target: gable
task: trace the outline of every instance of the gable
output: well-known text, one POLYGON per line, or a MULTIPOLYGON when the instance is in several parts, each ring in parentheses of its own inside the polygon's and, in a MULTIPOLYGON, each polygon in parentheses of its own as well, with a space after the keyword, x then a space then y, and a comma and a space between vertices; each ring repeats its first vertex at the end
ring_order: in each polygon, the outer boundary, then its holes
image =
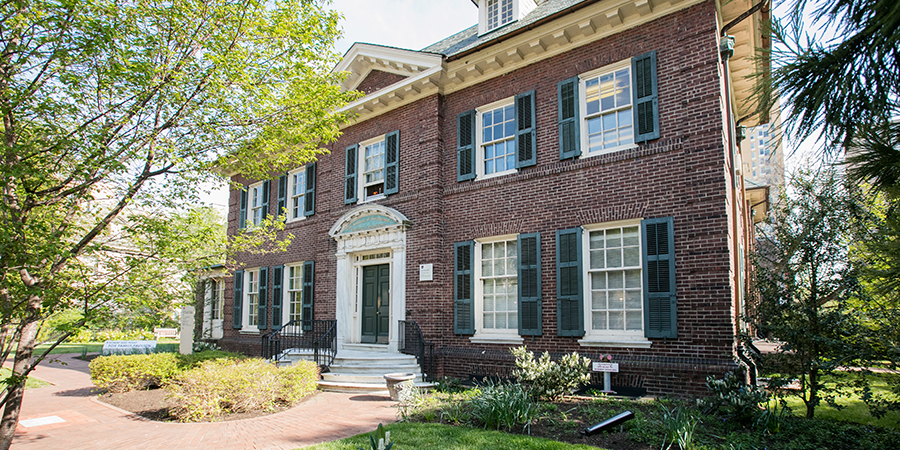
POLYGON ((367 95, 405 79, 408 76, 387 72, 380 70, 371 70, 359 84, 356 89, 367 95))

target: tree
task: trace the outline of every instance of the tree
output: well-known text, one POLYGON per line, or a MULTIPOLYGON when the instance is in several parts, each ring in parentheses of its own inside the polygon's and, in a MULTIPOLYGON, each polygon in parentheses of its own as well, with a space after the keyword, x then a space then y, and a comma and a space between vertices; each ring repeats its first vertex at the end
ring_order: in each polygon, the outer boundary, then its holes
POLYGON ((103 287, 128 271, 111 272, 106 280, 84 276, 91 260, 104 253, 103 240, 113 234, 115 221, 130 207, 175 209, 194 200, 199 183, 216 175, 210 169, 238 171, 251 178, 264 178, 289 166, 313 160, 322 144, 335 139, 347 114, 342 107, 357 94, 339 89, 339 75, 329 72, 338 58, 333 49, 339 15, 327 8, 328 0, 138 0, 130 3, 107 0, 11 0, 0 5, 0 114, 3 124, 0 176, 0 339, 4 357, 15 346, 13 373, 2 396, 3 415, 0 424, 0 450, 8 449, 14 434, 27 375, 47 353, 31 360, 40 323, 48 314, 79 303, 83 293, 93 293, 89 311, 98 311, 111 301, 103 287))
POLYGON ((760 298, 749 315, 760 334, 784 342, 776 359, 781 362, 776 369, 780 381, 796 378, 800 380, 800 396, 806 406, 806 414, 810 419, 821 400, 832 400, 822 378, 841 366, 859 359, 861 354, 855 338, 860 335, 860 312, 854 309, 854 299, 860 295, 854 266, 849 256, 856 206, 833 168, 822 172, 800 171, 791 180, 792 195, 783 192, 766 226, 760 228, 760 240, 754 257, 755 283, 760 298))

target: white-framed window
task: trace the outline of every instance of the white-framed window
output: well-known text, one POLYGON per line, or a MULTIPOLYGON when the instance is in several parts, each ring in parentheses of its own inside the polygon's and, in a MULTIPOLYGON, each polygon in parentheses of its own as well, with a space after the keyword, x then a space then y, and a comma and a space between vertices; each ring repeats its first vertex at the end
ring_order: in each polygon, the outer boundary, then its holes
POLYGON ((511 22, 513 18, 513 0, 486 0, 486 8, 485 12, 486 18, 486 31, 489 31, 511 22))
POLYGON ((514 106, 514 98, 510 97, 477 109, 477 119, 478 132, 476 137, 477 141, 477 177, 488 177, 515 172, 516 146, 516 122, 514 106))
POLYGON ((585 328, 588 338, 592 337, 613 340, 644 340, 642 258, 640 220, 583 226, 586 239, 583 239, 584 268, 585 272, 585 328))
POLYGON ((625 60, 581 75, 580 76, 580 97, 582 140, 581 146, 583 155, 588 156, 608 153, 634 146, 634 130, 632 104, 631 67, 631 60, 625 60))
POLYGON ((287 323, 291 321, 298 321, 302 320, 302 274, 303 264, 299 263, 294 265, 285 266, 286 287, 285 294, 285 304, 284 313, 285 315, 283 323, 287 323))
POLYGON ((250 208, 249 214, 250 222, 254 225, 259 225, 262 221, 265 213, 264 208, 267 203, 264 198, 264 182, 259 182, 249 186, 248 189, 249 204, 250 208))
POLYGON ((244 312, 245 320, 243 321, 244 325, 243 329, 256 330, 258 325, 259 297, 259 269, 251 269, 245 271, 245 291, 244 312))
POLYGON ((385 136, 380 136, 376 138, 359 144, 359 156, 358 160, 360 164, 359 171, 361 177, 359 198, 363 201, 371 200, 384 197, 385 165, 385 136))
POLYGON ((473 339, 498 339, 516 342, 522 341, 518 334, 518 252, 517 235, 506 235, 487 238, 477 239, 475 243, 474 268, 475 291, 474 304, 475 327, 476 333, 473 339))
POLYGON ((224 294, 225 290, 224 280, 221 278, 213 278, 208 280, 206 287, 206 300, 210 306, 210 320, 219 320, 223 319, 224 294))
POLYGON ((287 204, 289 221, 304 219, 304 197, 306 190, 306 167, 304 166, 288 173, 288 195, 287 204))

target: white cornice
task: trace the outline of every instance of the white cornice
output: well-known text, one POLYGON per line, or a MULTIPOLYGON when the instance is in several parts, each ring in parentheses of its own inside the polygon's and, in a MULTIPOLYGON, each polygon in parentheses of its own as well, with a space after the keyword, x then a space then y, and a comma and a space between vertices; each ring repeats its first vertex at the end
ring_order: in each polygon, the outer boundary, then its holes
POLYGON ((409 77, 441 65, 442 55, 363 43, 355 43, 346 53, 339 64, 334 68, 332 72, 348 72, 349 76, 342 82, 342 87, 347 90, 354 90, 372 70, 378 70, 409 77))

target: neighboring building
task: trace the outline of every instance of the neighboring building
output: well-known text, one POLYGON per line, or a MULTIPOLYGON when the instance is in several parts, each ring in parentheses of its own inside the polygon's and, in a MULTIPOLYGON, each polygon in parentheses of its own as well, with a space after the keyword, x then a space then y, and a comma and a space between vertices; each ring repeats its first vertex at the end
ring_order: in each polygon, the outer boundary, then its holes
POLYGON ((780 122, 773 122, 751 127, 746 130, 744 138, 740 145, 743 163, 744 177, 749 186, 768 186, 774 188, 773 193, 777 192, 777 186, 783 186, 784 180, 784 152, 782 143, 780 122))
POLYGON ((479 24, 419 51, 356 43, 335 70, 350 72, 343 86, 367 94, 347 107, 358 115, 318 161, 266 180, 232 179, 247 189, 230 192, 229 234, 239 233, 271 214, 286 210, 291 246, 285 253, 236 255, 239 266, 225 282, 223 348, 260 354, 261 336, 295 319, 333 321, 338 354, 352 350, 390 354, 405 346, 399 328, 415 322, 435 348, 432 375, 461 377, 508 376, 513 364, 508 348, 521 345, 557 355, 574 350, 593 358, 610 354, 621 370, 612 377, 615 388, 655 394, 703 394, 705 376, 722 374, 738 366, 740 347, 734 337, 740 325, 750 219, 742 184, 734 121, 750 109, 748 76, 756 50, 769 44, 758 32, 762 11, 740 17, 755 5, 748 0, 721 3, 708 0, 459 0, 459 7, 479 7, 479 24))

